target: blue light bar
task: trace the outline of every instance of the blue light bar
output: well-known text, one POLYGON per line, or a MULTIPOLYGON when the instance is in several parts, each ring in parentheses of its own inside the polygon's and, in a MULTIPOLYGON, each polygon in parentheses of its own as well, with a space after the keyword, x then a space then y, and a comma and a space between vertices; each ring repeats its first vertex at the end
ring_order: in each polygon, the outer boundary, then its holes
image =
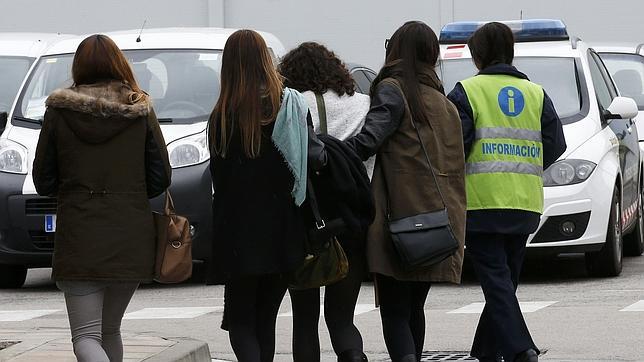
MULTIPOLYGON (((514 34, 516 42, 555 41, 568 40, 569 38, 565 24, 561 20, 545 19, 532 19, 530 20, 501 21, 511 28, 514 34)), ((464 44, 475 31, 488 22, 471 22, 456 22, 450 23, 444 26, 441 31, 439 41, 442 44, 464 44)))

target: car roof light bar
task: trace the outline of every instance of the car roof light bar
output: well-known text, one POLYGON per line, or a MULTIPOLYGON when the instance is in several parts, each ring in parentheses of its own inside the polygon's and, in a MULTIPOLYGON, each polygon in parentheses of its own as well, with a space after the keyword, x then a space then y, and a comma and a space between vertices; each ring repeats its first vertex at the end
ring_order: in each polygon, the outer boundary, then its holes
MULTIPOLYGON (((561 20, 551 19, 532 19, 525 20, 501 21, 501 23, 508 25, 514 34, 516 42, 556 41, 570 40, 565 24, 561 20)), ((455 22, 447 24, 441 30, 439 41, 442 44, 464 44, 475 31, 488 22, 476 21, 466 21, 462 22, 455 22)))

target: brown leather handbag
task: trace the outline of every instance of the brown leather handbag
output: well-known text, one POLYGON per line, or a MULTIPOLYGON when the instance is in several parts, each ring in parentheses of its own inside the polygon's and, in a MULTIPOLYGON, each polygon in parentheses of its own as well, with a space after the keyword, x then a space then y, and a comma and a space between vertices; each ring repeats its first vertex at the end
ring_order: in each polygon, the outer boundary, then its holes
POLYGON ((182 216, 176 214, 173 201, 168 189, 165 194, 165 204, 163 213, 154 212, 153 214, 157 233, 157 248, 154 280, 160 283, 176 283, 183 282, 192 276, 192 237, 190 231, 190 225, 188 219, 182 216))

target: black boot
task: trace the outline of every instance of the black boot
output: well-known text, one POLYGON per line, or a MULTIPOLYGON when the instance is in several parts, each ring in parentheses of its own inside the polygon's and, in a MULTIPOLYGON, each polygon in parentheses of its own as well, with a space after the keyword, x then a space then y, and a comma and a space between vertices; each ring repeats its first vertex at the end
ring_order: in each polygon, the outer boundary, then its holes
POLYGON ((338 362, 368 362, 367 356, 361 351, 357 350, 345 350, 338 355, 338 362))
POLYGON ((515 362, 538 362, 538 353, 533 349, 529 349, 521 353, 515 358, 515 362))
POLYGON ((402 358, 397 361, 398 362, 418 362, 417 356, 415 354, 412 354, 404 356, 402 358))

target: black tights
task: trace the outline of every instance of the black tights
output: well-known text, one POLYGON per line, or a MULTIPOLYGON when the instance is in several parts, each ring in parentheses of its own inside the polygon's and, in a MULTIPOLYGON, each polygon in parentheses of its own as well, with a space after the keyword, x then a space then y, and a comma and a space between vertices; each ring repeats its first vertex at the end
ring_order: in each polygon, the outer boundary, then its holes
POLYGON ((232 279, 227 282, 225 288, 225 325, 229 331, 229 337, 231 345, 239 362, 270 362, 274 360, 275 346, 275 330, 276 320, 280 305, 287 288, 286 280, 278 275, 266 275, 264 276, 251 276, 232 279))
MULTIPOLYGON (((325 287, 324 306, 324 315, 333 348, 336 354, 349 350, 363 351, 363 340, 353 321, 355 308, 364 274, 364 255, 354 255, 349 254, 349 273, 346 278, 332 285, 325 287)), ((297 362, 315 362, 320 361, 320 348, 318 330, 318 326, 320 311, 320 288, 298 291, 290 290, 293 314, 293 359, 297 362)))
POLYGON ((380 304, 380 312, 382 321, 384 338, 392 362, 400 361, 405 356, 416 355, 416 361, 420 360, 424 344, 425 332, 425 321, 424 306, 430 287, 430 282, 420 282, 400 281, 383 275, 377 274, 378 295, 380 304))

